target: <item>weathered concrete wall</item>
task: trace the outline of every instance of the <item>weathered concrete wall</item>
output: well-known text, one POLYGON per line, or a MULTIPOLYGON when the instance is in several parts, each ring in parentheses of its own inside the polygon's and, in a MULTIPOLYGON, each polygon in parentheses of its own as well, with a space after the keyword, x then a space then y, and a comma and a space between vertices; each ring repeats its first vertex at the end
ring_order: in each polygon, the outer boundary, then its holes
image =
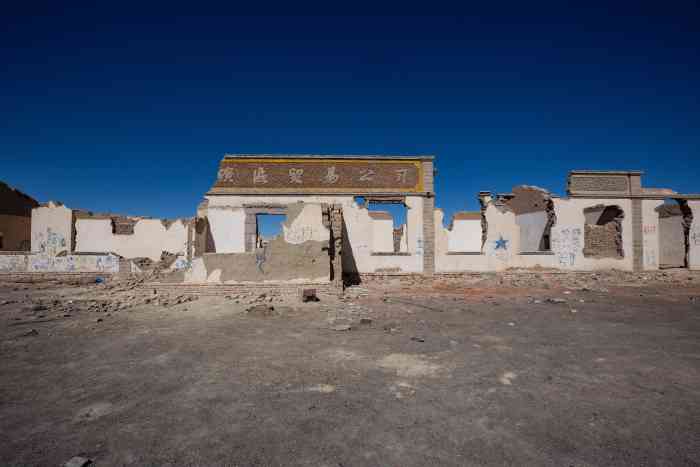
POLYGON ((281 238, 276 238, 269 243, 265 249, 261 248, 252 253, 215 254, 207 254, 201 257, 193 259, 191 266, 185 270, 185 283, 218 283, 229 284, 259 282, 330 282, 330 261, 327 249, 329 243, 325 242, 308 241, 300 244, 289 244, 281 238))
POLYGON ((78 255, 54 256, 44 253, 32 253, 24 255, 4 255, 0 254, 0 273, 22 273, 29 272, 33 273, 44 272, 86 272, 119 273, 119 257, 110 254, 104 255, 78 255))
POLYGON ((455 219, 452 223, 452 229, 446 231, 447 239, 447 248, 449 252, 480 252, 482 245, 482 230, 481 219, 467 219, 461 220, 455 219))
POLYGON ((659 220, 659 267, 685 267, 685 237, 682 214, 680 214, 667 217, 661 217, 659 220))
POLYGON ((133 234, 121 235, 112 233, 112 219, 77 218, 76 223, 76 252, 112 252, 126 258, 147 257, 154 261, 159 261, 163 251, 178 255, 186 254, 187 236, 187 225, 183 220, 177 220, 167 227, 158 219, 138 219, 133 227, 133 234))
POLYGON ((390 217, 387 219, 374 217, 376 218, 372 218, 372 248, 373 252, 382 252, 389 253, 394 251, 393 219, 390 217))
POLYGON ((53 256, 63 252, 69 253, 74 250, 72 243, 72 210, 58 203, 50 202, 32 210, 31 237, 31 251, 44 253, 53 256))
MULTIPOLYGON (((216 202, 210 201, 207 211, 207 216, 216 253, 242 253, 246 251, 245 246, 245 221, 246 217, 245 212, 242 206, 234 206, 220 205, 216 202)), ((213 198, 220 201, 219 198, 213 198)))
POLYGON ((323 214, 321 204, 294 203, 287 206, 287 218, 282 227, 284 240, 288 243, 293 244, 301 244, 308 241, 323 242, 328 242, 330 239, 330 233, 327 227, 323 225, 323 214))

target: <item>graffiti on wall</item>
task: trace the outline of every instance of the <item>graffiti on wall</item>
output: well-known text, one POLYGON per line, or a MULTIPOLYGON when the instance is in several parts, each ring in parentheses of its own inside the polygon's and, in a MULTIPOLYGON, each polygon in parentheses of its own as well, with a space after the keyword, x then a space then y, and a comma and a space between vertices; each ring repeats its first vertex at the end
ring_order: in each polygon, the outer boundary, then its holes
POLYGON ((487 250, 488 255, 500 261, 506 262, 510 259, 511 241, 508 237, 504 237, 503 234, 499 234, 497 239, 493 240, 489 242, 489 247, 487 250))
POLYGON ((313 239, 314 237, 314 231, 313 226, 295 226, 285 230, 284 236, 287 243, 296 244, 300 244, 313 239))
POLYGON ((191 266, 191 262, 186 258, 182 257, 178 257, 174 263, 173 264, 172 268, 176 270, 186 270, 190 268, 191 266))
POLYGON ((27 265, 27 255, 0 255, 0 272, 6 273, 26 271, 27 265))
POLYGON ((582 250, 582 245, 581 238, 582 230, 580 227, 568 226, 553 226, 551 234, 551 247, 556 256, 559 266, 565 268, 574 266, 576 262, 577 257, 582 250))
POLYGON ((83 255, 53 256, 43 253, 20 255, 0 255, 0 272, 7 273, 40 272, 88 272, 117 273, 119 270, 119 260, 117 256, 113 255, 83 255))
POLYGON ((39 247, 39 252, 49 255, 54 256, 67 249, 67 243, 64 236, 54 231, 50 227, 44 232, 38 232, 35 238, 36 243, 39 247))
POLYGON ((696 223, 689 235, 690 243, 695 246, 700 246, 700 224, 696 223))

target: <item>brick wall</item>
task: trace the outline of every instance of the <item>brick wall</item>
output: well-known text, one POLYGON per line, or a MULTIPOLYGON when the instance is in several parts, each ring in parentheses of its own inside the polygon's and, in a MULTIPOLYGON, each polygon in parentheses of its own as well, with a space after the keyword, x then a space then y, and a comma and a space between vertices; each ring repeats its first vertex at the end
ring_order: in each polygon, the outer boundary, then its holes
POLYGON ((604 225, 585 224, 584 229, 584 247, 583 252, 585 257, 612 258, 623 258, 620 250, 621 234, 618 223, 611 222, 604 225))
POLYGON ((571 193, 584 192, 606 192, 629 193, 628 177, 625 175, 572 175, 569 180, 569 190, 571 193))
POLYGON ((332 283, 308 283, 286 284, 196 284, 170 283, 148 283, 148 290, 157 290, 158 293, 165 292, 173 292, 188 295, 204 295, 223 296, 232 294, 251 293, 258 293, 275 292, 273 293, 294 297, 301 297, 303 289, 315 289, 320 296, 327 295, 336 296, 343 292, 332 283))

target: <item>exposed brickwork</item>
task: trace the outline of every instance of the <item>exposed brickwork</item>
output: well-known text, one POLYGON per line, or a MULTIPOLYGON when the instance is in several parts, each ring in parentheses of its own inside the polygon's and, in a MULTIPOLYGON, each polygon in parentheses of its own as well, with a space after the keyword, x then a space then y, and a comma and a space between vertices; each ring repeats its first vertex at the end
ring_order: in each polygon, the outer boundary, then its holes
POLYGON ((404 227, 403 225, 399 227, 394 229, 393 230, 393 243, 394 253, 399 253, 401 248, 401 241, 403 237, 404 233, 404 227))
POLYGON ((335 204, 329 207, 328 211, 328 221, 330 225, 331 236, 329 244, 329 252, 331 259, 331 278, 334 286, 341 291, 343 287, 342 255, 343 235, 343 213, 341 205, 335 204))
POLYGON ((134 227, 138 220, 132 218, 124 217, 112 217, 112 226, 113 234, 118 235, 134 235, 134 227))
POLYGON ((304 289, 316 289, 318 295, 328 295, 337 296, 341 291, 332 283, 306 283, 284 284, 194 284, 172 283, 155 283, 147 285, 149 291, 155 290, 159 293, 172 292, 185 295, 196 295, 223 296, 231 294, 252 293, 266 293, 266 291, 273 291, 278 294, 301 298, 304 289))
POLYGON ((621 258, 619 247, 619 242, 620 232, 616 223, 612 222, 604 225, 599 225, 585 224, 584 229, 584 247, 583 252, 585 257, 604 258, 621 258))
POLYGON ((625 175, 572 175, 569 180, 569 189, 570 193, 585 192, 606 192, 629 193, 628 177, 625 175))

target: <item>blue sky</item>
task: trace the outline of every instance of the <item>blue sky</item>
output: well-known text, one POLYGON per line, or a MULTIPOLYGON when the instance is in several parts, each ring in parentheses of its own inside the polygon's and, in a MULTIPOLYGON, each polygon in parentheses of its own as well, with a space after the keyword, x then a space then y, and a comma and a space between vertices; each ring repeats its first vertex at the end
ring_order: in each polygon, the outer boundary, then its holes
POLYGON ((267 17, 232 4, 229 10, 198 4, 91 5, 56 2, 5 9, 0 30, 0 118, 0 178, 43 201, 53 199, 84 209, 164 217, 191 216, 214 178, 223 153, 434 154, 437 158, 437 205, 451 212, 477 209, 478 190, 509 191, 515 184, 534 184, 563 195, 568 169, 642 169, 646 186, 665 186, 684 192, 700 192, 700 16, 696 2, 610 2, 573 7, 564 2, 462 6, 463 10, 419 11, 404 5, 401 12, 375 5, 371 15, 315 8, 313 17, 296 5, 293 13, 266 3, 267 17))

